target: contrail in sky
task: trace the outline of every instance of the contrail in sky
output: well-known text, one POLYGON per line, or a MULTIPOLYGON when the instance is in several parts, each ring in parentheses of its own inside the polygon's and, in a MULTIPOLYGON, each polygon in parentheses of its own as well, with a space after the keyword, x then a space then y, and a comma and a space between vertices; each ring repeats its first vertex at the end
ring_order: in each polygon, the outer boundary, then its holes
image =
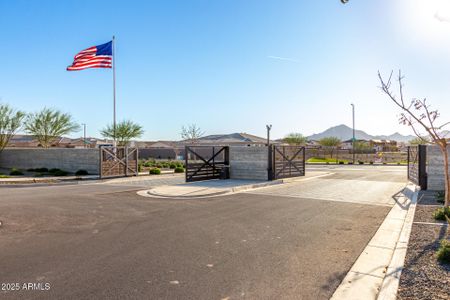
POLYGON ((275 56, 267 56, 268 58, 273 59, 287 61, 298 63, 299 63, 301 62, 295 59, 283 57, 275 56))

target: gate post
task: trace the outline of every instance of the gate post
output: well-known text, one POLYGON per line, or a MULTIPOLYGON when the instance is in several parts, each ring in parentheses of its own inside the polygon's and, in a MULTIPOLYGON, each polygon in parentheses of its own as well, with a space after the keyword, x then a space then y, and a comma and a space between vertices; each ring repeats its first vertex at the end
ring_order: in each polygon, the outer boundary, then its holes
POLYGON ((418 168, 419 184, 422 190, 426 190, 427 188, 427 182, 426 163, 426 152, 427 146, 425 145, 419 145, 418 148, 418 168))
POLYGON ((273 149, 272 145, 268 144, 268 177, 268 181, 272 181, 273 179, 273 162, 274 164, 273 155, 273 149))
POLYGON ((189 170, 188 161, 188 146, 185 146, 185 182, 187 182, 188 176, 188 168, 189 170))

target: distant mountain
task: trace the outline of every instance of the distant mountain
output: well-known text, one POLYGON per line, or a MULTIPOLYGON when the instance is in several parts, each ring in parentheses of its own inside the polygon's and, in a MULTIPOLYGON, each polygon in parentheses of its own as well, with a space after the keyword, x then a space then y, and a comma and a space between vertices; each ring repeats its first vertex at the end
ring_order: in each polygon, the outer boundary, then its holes
MULTIPOLYGON (((352 128, 342 124, 328 129, 322 132, 323 133, 314 134, 308 137, 308 139, 313 140, 318 140, 325 137, 337 137, 343 141, 351 139, 353 134, 352 128)), ((362 139, 367 140, 374 139, 395 140, 399 142, 406 142, 411 140, 416 137, 411 135, 404 136, 397 132, 393 134, 389 135, 380 135, 376 136, 370 135, 365 132, 361 130, 355 130, 355 139, 362 139)))

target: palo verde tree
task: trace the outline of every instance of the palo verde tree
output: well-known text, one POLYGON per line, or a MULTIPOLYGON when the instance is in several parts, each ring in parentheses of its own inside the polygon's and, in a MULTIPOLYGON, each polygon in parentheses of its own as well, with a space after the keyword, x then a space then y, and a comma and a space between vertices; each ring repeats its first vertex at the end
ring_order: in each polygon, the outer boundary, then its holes
POLYGON ((283 140, 286 143, 290 145, 302 145, 306 144, 307 140, 307 138, 301 134, 299 133, 291 133, 287 135, 286 135, 283 140))
POLYGON ((185 127, 186 126, 182 126, 181 135, 182 139, 190 143, 194 144, 198 143, 199 138, 201 138, 204 134, 204 133, 196 124, 192 124, 185 127))
POLYGON ((320 145, 330 150, 330 155, 332 159, 333 157, 333 153, 336 148, 341 144, 341 140, 339 138, 335 137, 324 137, 318 141, 320 145))
POLYGON ((75 122, 70 114, 61 112, 61 111, 55 109, 45 108, 40 111, 29 115, 28 116, 25 122, 25 131, 36 138, 42 147, 49 148, 53 142, 57 140, 60 137, 71 133, 80 130, 80 126, 75 122))
POLYGON ((108 125, 103 129, 101 131, 102 136, 113 139, 117 141, 117 145, 121 147, 127 146, 132 139, 141 137, 143 135, 144 131, 141 125, 135 123, 130 120, 125 120, 116 124, 115 131, 113 124, 108 125))
POLYGON ((22 126, 22 122, 25 116, 24 112, 16 110, 7 104, 0 104, 0 152, 6 147, 10 140, 22 126))
POLYGON ((443 128, 450 123, 448 122, 437 124, 437 121, 440 115, 438 110, 432 110, 430 105, 427 103, 426 98, 420 99, 415 98, 408 102, 404 99, 403 83, 402 81, 404 78, 399 70, 397 81, 398 81, 398 95, 395 95, 392 89, 392 83, 393 71, 387 80, 383 79, 379 71, 378 76, 381 83, 381 90, 387 95, 391 101, 401 109, 399 120, 400 124, 409 126, 417 137, 422 138, 427 135, 430 137, 432 143, 436 144, 442 153, 444 162, 445 186, 445 207, 449 207, 450 203, 450 196, 449 192, 450 184, 450 180, 448 156, 447 148, 448 144, 443 128))

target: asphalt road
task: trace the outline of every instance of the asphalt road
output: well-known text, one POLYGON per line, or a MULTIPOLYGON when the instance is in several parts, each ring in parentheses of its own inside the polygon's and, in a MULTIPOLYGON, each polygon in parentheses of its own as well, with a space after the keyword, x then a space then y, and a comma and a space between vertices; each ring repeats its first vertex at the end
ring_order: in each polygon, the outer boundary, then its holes
POLYGON ((406 168, 389 167, 365 169, 314 167, 329 170, 335 174, 294 183, 225 196, 203 199, 177 200, 140 197, 135 193, 139 186, 102 184, 12 188, 0 188, 0 278, 1 288, 12 288, 6 283, 19 283, 20 291, 0 291, 0 298, 15 299, 328 299, 373 235, 390 209, 391 200, 386 201, 386 195, 393 196, 406 182, 406 168), (365 185, 370 192, 371 201, 359 201, 355 191, 363 191, 365 185), (24 289, 23 283, 36 283, 30 290, 24 289), (326 187, 332 184, 336 193, 334 198, 332 190, 326 187), (377 184, 377 190, 370 189, 370 183, 377 184), (320 185, 327 196, 321 198, 320 185), (36 284, 41 282, 43 290, 32 290, 40 287, 36 284), (349 187, 357 187, 353 192, 349 187))

